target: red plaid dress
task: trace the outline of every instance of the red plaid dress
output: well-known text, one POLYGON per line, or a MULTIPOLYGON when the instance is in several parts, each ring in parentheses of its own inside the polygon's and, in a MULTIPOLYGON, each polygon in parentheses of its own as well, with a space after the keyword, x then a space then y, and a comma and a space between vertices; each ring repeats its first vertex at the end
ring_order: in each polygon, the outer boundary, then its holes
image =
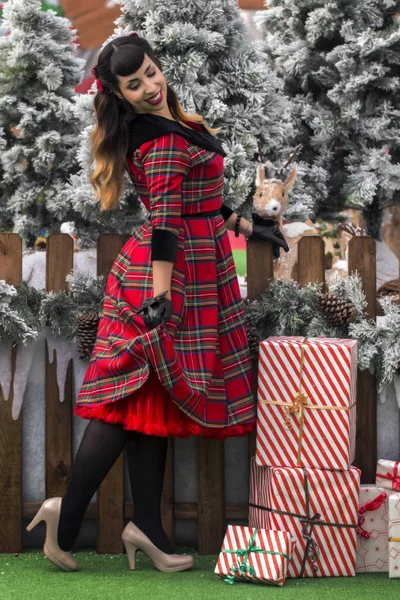
MULTIPOLYGON (((223 181, 223 156, 194 144, 178 133, 167 133, 144 143, 135 151, 128 163, 135 186, 149 214, 148 218, 123 247, 114 263, 107 281, 103 315, 99 324, 97 339, 75 408, 75 415, 123 424, 125 429, 161 436, 187 437, 192 434, 222 439, 242 435, 254 430, 256 410, 249 350, 242 301, 227 231, 222 216, 187 218, 181 216, 221 209, 223 181), (178 236, 178 256, 173 268, 171 287, 173 313, 165 328, 160 325, 149 331, 137 311, 145 299, 153 296, 151 254, 151 240, 153 227, 164 228, 178 236)), ((197 124, 189 123, 193 129, 198 129, 197 124)))

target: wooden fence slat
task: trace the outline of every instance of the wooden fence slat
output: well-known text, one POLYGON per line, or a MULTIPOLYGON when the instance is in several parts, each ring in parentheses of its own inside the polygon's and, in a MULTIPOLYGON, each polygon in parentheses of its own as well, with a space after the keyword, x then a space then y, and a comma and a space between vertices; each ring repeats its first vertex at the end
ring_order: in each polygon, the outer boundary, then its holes
MULTIPOLYGON (((45 497, 63 496, 65 494, 70 476, 72 463, 72 361, 70 361, 66 375, 63 403, 59 399, 61 390, 58 389, 57 376, 57 355, 51 364, 48 347, 46 340, 45 376, 45 497)), ((46 251, 46 290, 56 292, 69 289, 65 278, 73 268, 73 239, 67 234, 54 233, 47 238, 46 251)))
POLYGON ((304 286, 308 283, 325 283, 325 267, 324 263, 325 245, 323 239, 318 236, 306 236, 301 238, 298 245, 298 282, 300 286, 304 286))
MULTIPOLYGON (((124 521, 123 506, 124 500, 123 477, 123 452, 116 461, 97 490, 97 541, 96 548, 98 553, 122 553, 123 549, 121 537, 124 521)), ((119 252, 130 236, 115 234, 102 234, 97 240, 97 275, 107 277, 114 261, 119 252)))
MULTIPOLYGON (((22 412, 16 420, 12 419, 13 388, 17 347, 11 349, 11 367, 12 375, 9 398, 6 402, 0 387, 0 552, 15 553, 22 551, 22 412)), ((10 285, 16 285, 22 280, 22 240, 18 234, 0 234, 0 278, 10 285)))
MULTIPOLYGON (((377 455, 377 405, 376 376, 366 371, 358 371, 357 380, 357 423, 356 446, 356 456, 355 465, 361 469, 362 473, 361 479, 362 483, 375 483, 375 478, 377 455)), ((367 315, 372 319, 376 319, 376 243, 371 237, 352 237, 349 243, 349 275, 357 271, 361 277, 367 301, 367 315)))
MULTIPOLYGON (((259 241, 249 240, 247 243, 247 250, 246 254, 247 264, 247 298, 251 301, 259 299, 262 293, 267 290, 270 282, 273 278, 273 259, 272 246, 268 243, 259 241)), ((255 455, 256 447, 256 431, 248 435, 248 444, 249 472, 251 459, 255 455)), ((256 401, 257 399, 258 373, 258 360, 252 360, 253 381, 256 401)))
POLYGON ((217 554, 220 550, 225 532, 225 505, 224 441, 210 438, 197 437, 197 500, 198 512, 197 516, 198 522, 198 554, 217 554))

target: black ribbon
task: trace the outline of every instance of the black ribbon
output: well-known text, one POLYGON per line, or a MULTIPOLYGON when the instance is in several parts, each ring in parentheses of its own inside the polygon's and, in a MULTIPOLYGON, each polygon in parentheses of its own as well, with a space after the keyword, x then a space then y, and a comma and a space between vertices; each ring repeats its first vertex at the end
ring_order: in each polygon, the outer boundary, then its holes
POLYGON ((341 528, 357 528, 357 524, 348 524, 328 522, 321 520, 321 514, 317 513, 311 517, 310 511, 309 494, 309 487, 307 473, 303 468, 304 478, 304 486, 306 509, 306 515, 275 509, 251 503, 248 506, 269 512, 283 515, 298 518, 302 524, 302 536, 306 541, 306 545, 304 553, 299 577, 303 576, 306 564, 307 558, 310 559, 312 568, 315 574, 318 570, 317 562, 320 555, 320 549, 318 544, 312 536, 313 530, 316 525, 323 526, 341 528))

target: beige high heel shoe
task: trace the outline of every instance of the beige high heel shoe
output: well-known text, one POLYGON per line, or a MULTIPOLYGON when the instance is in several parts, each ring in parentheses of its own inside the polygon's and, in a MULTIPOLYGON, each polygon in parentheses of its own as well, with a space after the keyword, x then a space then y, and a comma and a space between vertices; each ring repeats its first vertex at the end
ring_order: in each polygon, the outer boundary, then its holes
POLYGON ((78 563, 70 552, 62 551, 58 544, 57 536, 62 497, 54 497, 45 500, 36 515, 26 528, 30 532, 40 521, 46 521, 46 536, 43 550, 48 559, 57 566, 65 571, 76 571, 78 567, 78 563))
POLYGON ((127 553, 130 569, 134 571, 136 566, 135 561, 136 552, 138 549, 144 552, 152 561, 157 570, 164 572, 176 572, 191 569, 193 565, 193 559, 191 556, 174 554, 167 554, 158 549, 151 541, 133 522, 129 522, 122 533, 122 537, 127 553))

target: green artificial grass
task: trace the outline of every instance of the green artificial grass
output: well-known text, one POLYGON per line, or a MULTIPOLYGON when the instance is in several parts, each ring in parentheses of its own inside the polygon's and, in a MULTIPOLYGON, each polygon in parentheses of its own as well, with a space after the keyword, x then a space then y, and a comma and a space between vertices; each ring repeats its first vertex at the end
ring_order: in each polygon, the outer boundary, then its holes
MULTIPOLYGON (((46 558, 41 551, 35 549, 16 556, 9 554, 0 554, 0 600, 215 600, 362 600, 400 600, 400 579, 389 580, 387 574, 364 574, 349 578, 288 579, 282 588, 244 583, 229 584, 213 573, 217 557, 194 555, 195 561, 193 570, 180 573, 162 573, 155 570, 150 560, 144 555, 138 552, 136 570, 130 572, 126 555, 99 555, 92 551, 79 551, 74 554, 79 563, 79 570, 72 573, 62 572, 46 558)), ((179 552, 191 552, 180 547, 179 552)))

